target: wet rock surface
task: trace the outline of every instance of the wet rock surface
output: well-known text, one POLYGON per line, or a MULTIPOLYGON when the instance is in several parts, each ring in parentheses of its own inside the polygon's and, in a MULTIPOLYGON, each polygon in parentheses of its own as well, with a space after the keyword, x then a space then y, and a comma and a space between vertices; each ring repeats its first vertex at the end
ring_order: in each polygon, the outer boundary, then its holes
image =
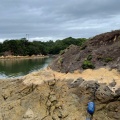
POLYGON ((85 120, 87 115, 86 108, 87 110, 87 103, 94 100, 96 105, 96 109, 94 114, 93 116, 93 120, 119 120, 120 118, 120 92, 119 88, 115 93, 112 91, 110 89, 106 84, 101 84, 95 81, 86 81, 81 78, 79 78, 75 80, 62 80, 56 79, 48 81, 40 85, 33 85, 35 84, 27 85, 23 84, 23 80, 0 81, 0 113, 0 120, 85 120))

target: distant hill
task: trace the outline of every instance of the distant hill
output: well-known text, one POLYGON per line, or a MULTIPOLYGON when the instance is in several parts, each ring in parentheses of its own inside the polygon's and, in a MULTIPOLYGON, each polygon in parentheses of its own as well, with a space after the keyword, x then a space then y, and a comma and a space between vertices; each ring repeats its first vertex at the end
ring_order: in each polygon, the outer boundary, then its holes
POLYGON ((75 45, 71 45, 60 54, 53 62, 50 66, 51 69, 62 72, 71 72, 78 69, 83 70, 81 69, 86 69, 90 68, 93 69, 102 67, 106 67, 107 66, 111 68, 115 68, 119 70, 120 70, 120 30, 115 30, 115 31, 104 33, 96 36, 88 40, 85 44, 80 47, 75 45))

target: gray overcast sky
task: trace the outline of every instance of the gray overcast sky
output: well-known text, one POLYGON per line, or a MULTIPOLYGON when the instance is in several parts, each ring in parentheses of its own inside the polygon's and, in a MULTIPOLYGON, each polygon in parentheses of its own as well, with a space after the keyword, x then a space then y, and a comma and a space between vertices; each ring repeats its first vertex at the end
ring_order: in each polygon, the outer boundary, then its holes
POLYGON ((30 40, 34 39, 39 40, 47 40, 54 39, 52 40, 60 39, 71 36, 72 37, 87 37, 85 38, 91 37, 100 33, 101 33, 117 29, 120 29, 120 0, 0 0, 0 41, 2 41, 6 39, 18 38, 22 38, 26 36, 26 34, 29 34, 30 40))

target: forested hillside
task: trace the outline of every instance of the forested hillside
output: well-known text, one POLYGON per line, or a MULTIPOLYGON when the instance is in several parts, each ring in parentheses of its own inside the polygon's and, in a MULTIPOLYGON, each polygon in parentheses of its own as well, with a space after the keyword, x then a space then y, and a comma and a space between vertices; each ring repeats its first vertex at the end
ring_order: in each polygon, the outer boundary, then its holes
POLYGON ((55 41, 55 42, 51 40, 46 42, 36 41, 31 42, 29 41, 25 38, 20 39, 6 40, 2 43, 0 43, 0 55, 10 55, 8 54, 17 55, 24 55, 22 56, 29 55, 36 55, 41 54, 45 55, 50 54, 57 54, 62 50, 66 48, 70 45, 72 44, 80 46, 87 40, 84 38, 76 38, 78 39, 70 37, 69 37, 62 40, 59 40, 55 41))

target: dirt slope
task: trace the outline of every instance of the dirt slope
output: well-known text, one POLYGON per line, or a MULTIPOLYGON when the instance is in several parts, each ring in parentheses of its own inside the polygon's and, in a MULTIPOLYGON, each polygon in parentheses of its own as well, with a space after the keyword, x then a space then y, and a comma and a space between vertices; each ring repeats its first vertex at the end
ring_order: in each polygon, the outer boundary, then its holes
POLYGON ((56 59, 54 61, 50 66, 51 69, 58 71, 68 73, 66 72, 71 72, 78 69, 82 70, 83 68, 85 69, 88 67, 94 68, 98 68, 107 66, 111 68, 115 68, 119 70, 120 70, 120 30, 116 30, 116 31, 109 32, 102 34, 96 36, 87 41, 82 47, 77 46, 73 45, 70 46, 56 59))

